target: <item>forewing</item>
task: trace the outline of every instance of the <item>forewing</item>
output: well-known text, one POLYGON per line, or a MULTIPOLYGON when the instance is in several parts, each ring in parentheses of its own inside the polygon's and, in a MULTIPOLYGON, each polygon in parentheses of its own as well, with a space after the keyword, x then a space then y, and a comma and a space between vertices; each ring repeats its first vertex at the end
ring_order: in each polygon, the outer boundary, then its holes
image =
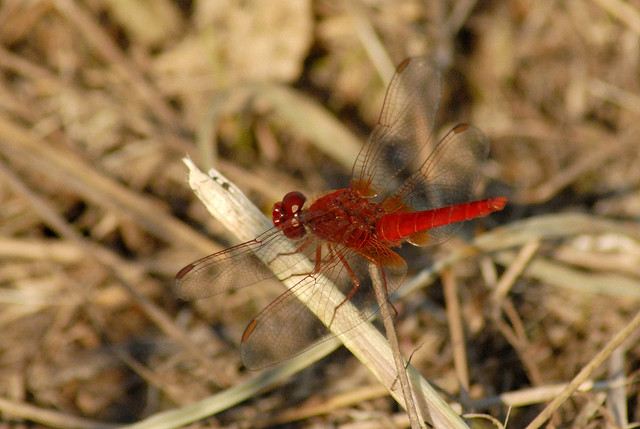
POLYGON ((199 299, 248 286, 269 278, 273 278, 296 264, 305 257, 302 253, 287 255, 287 265, 279 265, 279 272, 274 272, 265 265, 257 255, 261 257, 263 261, 271 262, 278 258, 283 241, 288 240, 282 232, 276 228, 272 228, 259 236, 252 240, 208 256, 189 264, 180 271, 176 277, 175 284, 175 291, 182 299, 199 299))
MULTIPOLYGON (((352 250, 339 245, 324 243, 320 262, 315 264, 320 268, 318 272, 302 276, 296 284, 267 307, 250 323, 243 337, 242 352, 243 361, 248 368, 257 369, 272 365, 296 355, 338 334, 348 331, 369 318, 378 308, 368 271, 369 261, 352 250), (349 303, 356 307, 356 312, 350 311, 349 305, 340 305, 350 293, 349 303), (333 326, 331 331, 319 320, 331 321, 333 326), (354 291, 353 278, 359 282, 358 288, 354 291), (331 282, 337 287, 327 287, 326 280, 331 282), (309 308, 316 308, 317 317, 309 308)), ((406 264, 401 258, 387 247, 380 245, 380 252, 388 252, 384 256, 387 265, 383 265, 389 295, 396 290, 406 273, 406 264)))
POLYGON ((441 91, 441 80, 439 71, 432 61, 425 57, 406 59, 398 68, 389 85, 378 123, 360 152, 353 168, 351 188, 366 196, 380 195, 385 197, 413 172, 417 170, 419 164, 415 164, 422 149, 432 137, 435 119, 441 91))
MULTIPOLYGON (((417 172, 404 182, 394 195, 382 204, 392 207, 401 203, 411 207, 413 211, 420 211, 449 206, 472 201, 474 190, 480 177, 481 167, 488 154, 489 146, 489 140, 480 130, 470 125, 463 124, 455 127, 435 146, 424 163, 417 172)), ((427 230, 429 237, 428 244, 437 244, 443 242, 456 232, 461 225, 457 223, 427 230)))

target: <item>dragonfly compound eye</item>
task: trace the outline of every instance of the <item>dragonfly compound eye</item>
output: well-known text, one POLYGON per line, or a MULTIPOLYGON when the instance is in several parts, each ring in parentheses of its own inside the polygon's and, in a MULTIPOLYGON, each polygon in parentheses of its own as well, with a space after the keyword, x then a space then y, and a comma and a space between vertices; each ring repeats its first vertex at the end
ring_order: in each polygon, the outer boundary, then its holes
POLYGON ((305 233, 305 229, 299 217, 306 198, 302 193, 293 191, 285 195, 282 201, 275 204, 272 213, 272 218, 274 225, 284 232, 285 235, 289 238, 297 238, 302 237, 305 233))
POLYGON ((275 202, 272 212, 272 221, 274 225, 275 226, 279 226, 282 222, 286 220, 286 215, 283 202, 277 202, 276 204, 275 202))
POLYGON ((302 193, 295 191, 286 194, 283 199, 282 203, 287 214, 287 215, 294 216, 301 210, 306 200, 306 198, 302 193))
POLYGON ((285 195, 282 201, 275 204, 273 208, 272 215, 273 224, 285 233, 286 236, 290 238, 298 238, 304 235, 305 229, 299 218, 302 208, 307 198, 302 193, 293 191, 285 195))

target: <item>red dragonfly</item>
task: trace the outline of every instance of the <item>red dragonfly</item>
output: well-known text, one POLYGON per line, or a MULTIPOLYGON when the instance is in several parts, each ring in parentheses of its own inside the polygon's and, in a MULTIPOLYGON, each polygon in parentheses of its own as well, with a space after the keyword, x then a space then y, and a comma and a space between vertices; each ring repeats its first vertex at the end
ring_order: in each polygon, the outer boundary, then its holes
POLYGON ((355 161, 349 188, 337 190, 319 198, 305 208, 305 195, 291 191, 272 209, 274 227, 252 240, 208 256, 186 266, 176 276, 176 292, 185 299, 201 298, 245 287, 273 277, 295 277, 295 284, 264 309, 249 324, 242 337, 242 359, 249 369, 259 369, 287 359, 355 326, 379 310, 368 272, 370 263, 380 265, 388 296, 397 289, 407 271, 407 264, 392 248, 407 242, 416 245, 441 243, 455 233, 458 222, 484 216, 503 208, 507 199, 499 197, 470 202, 481 164, 487 155, 489 142, 482 132, 468 124, 457 125, 439 141, 434 141, 434 124, 442 82, 437 68, 428 58, 408 58, 400 64, 389 86, 378 123, 355 161), (341 319, 338 332, 329 330, 307 307, 307 303, 319 298, 324 279, 332 281, 341 294, 341 304, 327 304, 322 310, 331 322, 341 319), (313 270, 292 274, 291 268, 305 257, 311 261, 313 270), (361 317, 348 316, 342 304, 348 300, 359 308, 361 317), (286 262, 275 274, 260 260, 273 262, 286 256, 286 262), (280 253, 278 249, 285 240, 293 241, 295 252, 280 253))

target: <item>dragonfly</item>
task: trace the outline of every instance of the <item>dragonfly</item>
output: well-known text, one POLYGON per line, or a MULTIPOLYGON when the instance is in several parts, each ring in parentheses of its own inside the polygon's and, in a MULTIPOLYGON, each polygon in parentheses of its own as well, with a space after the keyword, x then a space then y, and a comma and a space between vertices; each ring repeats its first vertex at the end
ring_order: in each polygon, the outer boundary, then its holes
POLYGON ((273 227, 252 240, 205 257, 184 267, 176 276, 175 291, 182 299, 198 299, 233 291, 275 278, 292 280, 293 285, 261 311, 248 325, 241 339, 241 356, 248 369, 259 369, 273 365, 303 352, 328 339, 345 332, 372 316, 379 310, 369 273, 370 264, 376 264, 381 271, 387 298, 399 287, 407 273, 407 263, 394 249, 405 242, 419 246, 440 244, 455 234, 462 221, 478 218, 503 209, 507 201, 503 196, 472 201, 474 189, 479 180, 481 165, 488 155, 489 140, 478 128, 460 123, 438 140, 434 128, 441 90, 441 77, 438 67, 427 57, 406 58, 398 67, 388 87, 379 120, 355 161, 349 187, 330 192, 308 204, 305 195, 296 191, 290 192, 274 205, 272 213, 273 227), (330 281, 339 299, 328 299, 320 293, 330 281), (314 301, 320 300, 321 315, 314 314, 308 307, 314 301), (311 262, 304 271, 296 271, 297 264, 306 258, 311 262), (358 309, 357 318, 347 309, 347 301, 358 309), (284 242, 290 242, 292 251, 282 251, 284 242))

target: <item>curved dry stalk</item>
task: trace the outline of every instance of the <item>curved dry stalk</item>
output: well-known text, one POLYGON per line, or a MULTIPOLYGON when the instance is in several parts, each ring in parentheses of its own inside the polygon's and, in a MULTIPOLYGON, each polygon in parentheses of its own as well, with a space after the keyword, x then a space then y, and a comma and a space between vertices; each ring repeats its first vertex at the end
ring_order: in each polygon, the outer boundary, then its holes
POLYGON ((381 275, 381 267, 374 264, 370 264, 369 271, 385 329, 387 338, 392 352, 403 396, 405 400, 405 408, 408 414, 410 424, 412 429, 419 429, 423 427, 418 416, 413 395, 413 390, 409 382, 406 371, 406 365, 401 353, 398 340, 397 335, 389 309, 390 304, 386 284, 381 275))
POLYGON ((640 311, 635 316, 619 333, 614 336, 598 354, 586 365, 582 369, 564 389, 547 406, 525 429, 536 429, 542 426, 561 405, 585 382, 593 375, 594 371, 604 363, 611 355, 636 329, 640 328, 640 311))

